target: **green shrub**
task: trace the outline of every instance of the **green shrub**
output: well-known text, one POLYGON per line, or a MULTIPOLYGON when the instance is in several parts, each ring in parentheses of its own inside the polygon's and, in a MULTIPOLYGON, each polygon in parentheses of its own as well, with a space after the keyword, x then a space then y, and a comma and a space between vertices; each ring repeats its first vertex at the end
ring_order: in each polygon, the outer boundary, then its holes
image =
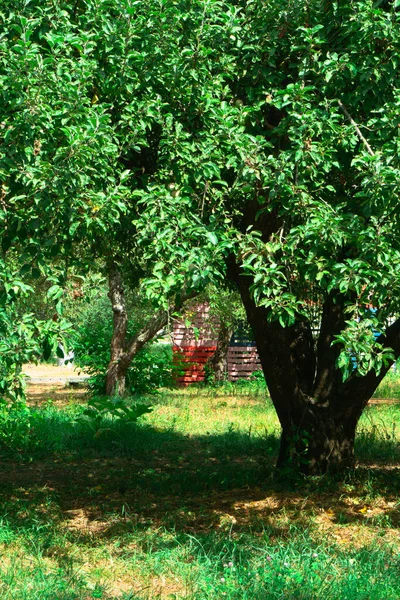
POLYGON ((0 403, 0 447, 2 451, 13 456, 21 455, 25 458, 28 458, 41 442, 37 434, 41 428, 41 424, 46 418, 46 412, 30 408, 22 399, 21 401, 3 402, 0 403))
POLYGON ((152 411, 152 407, 145 404, 139 403, 128 405, 124 399, 118 397, 112 398, 103 398, 92 398, 83 412, 81 418, 88 420, 94 430, 96 437, 99 437, 106 426, 107 418, 111 418, 112 422, 119 421, 123 421, 127 423, 133 423, 137 421, 139 417, 152 411))
POLYGON ((5 402, 1 402, 0 407, 0 445, 8 451, 17 452, 23 451, 30 442, 32 423, 32 416, 31 411, 27 405, 21 401, 16 401, 10 405, 5 402))

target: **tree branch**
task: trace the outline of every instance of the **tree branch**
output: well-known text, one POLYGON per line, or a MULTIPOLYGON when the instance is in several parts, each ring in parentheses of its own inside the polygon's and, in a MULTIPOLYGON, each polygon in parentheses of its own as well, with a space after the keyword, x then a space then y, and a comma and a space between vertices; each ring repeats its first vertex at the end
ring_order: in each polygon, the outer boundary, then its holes
POLYGON ((392 348, 397 359, 400 355, 400 318, 399 318, 388 327, 383 335, 379 337, 377 341, 383 345, 392 348))
POLYGON ((294 325, 286 328, 289 344, 290 351, 294 362, 300 387, 303 393, 308 396, 311 395, 316 368, 316 356, 313 337, 310 322, 306 319, 299 318, 294 325))
MULTIPOLYGON (((170 310, 160 310, 152 317, 140 331, 129 340, 126 346, 126 351, 120 361, 121 367, 128 366, 131 362, 138 351, 162 329, 168 324, 170 310)), ((177 295, 171 312, 175 312, 181 309, 182 305, 189 300, 197 296, 201 292, 191 289, 192 290, 185 289, 178 295, 177 295)))
POLYGON ((347 110, 343 103, 339 100, 338 103, 340 108, 348 120, 355 129, 356 132, 358 137, 365 147, 370 155, 370 156, 374 157, 375 155, 371 147, 366 139, 363 135, 359 127, 350 114, 347 110))
POLYGON ((339 334, 345 326, 344 302, 344 298, 338 295, 336 299, 332 293, 325 298, 321 319, 321 325, 317 345, 317 371, 312 395, 320 402, 324 402, 331 393, 334 388, 341 380, 341 373, 336 366, 336 361, 340 353, 338 345, 332 345, 335 335, 339 334))
MULTIPOLYGON (((388 365, 382 368, 378 375, 373 369, 368 374, 361 378, 355 373, 346 381, 343 383, 342 392, 339 399, 342 405, 353 405, 359 416, 374 392, 391 367, 391 362, 388 365), (359 398, 358 403, 354 402, 354 398, 359 398)), ((395 322, 386 329, 384 333, 376 341, 386 347, 392 348, 397 359, 400 355, 400 317, 395 322)))

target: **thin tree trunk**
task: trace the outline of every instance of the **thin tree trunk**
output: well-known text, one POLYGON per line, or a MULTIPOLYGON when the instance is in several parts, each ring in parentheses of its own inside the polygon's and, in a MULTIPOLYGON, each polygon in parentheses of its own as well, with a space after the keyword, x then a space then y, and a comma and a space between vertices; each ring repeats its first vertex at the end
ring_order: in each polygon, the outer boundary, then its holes
POLYGON ((112 305, 113 315, 113 334, 110 349, 110 361, 107 369, 106 380, 106 396, 112 396, 116 395, 123 396, 126 392, 126 374, 133 359, 146 343, 155 337, 157 333, 168 324, 170 312, 177 312, 186 301, 196 296, 200 292, 185 289, 175 298, 175 302, 170 311, 161 310, 154 314, 136 335, 127 341, 127 333, 128 317, 126 307, 124 291, 121 275, 116 264, 112 263, 109 268, 109 297, 112 305))
POLYGON ((208 362, 208 365, 212 368, 215 381, 220 382, 224 380, 227 374, 227 362, 229 346, 229 343, 233 333, 233 327, 227 326, 222 322, 219 331, 216 350, 208 362))
POLYGON ((121 368, 121 360, 125 353, 125 349, 128 319, 126 308, 124 289, 121 276, 116 264, 114 262, 109 265, 109 297, 111 302, 113 314, 113 333, 110 348, 110 360, 107 371, 106 380, 106 395, 110 396, 115 395, 124 396, 126 389, 126 369, 121 368))

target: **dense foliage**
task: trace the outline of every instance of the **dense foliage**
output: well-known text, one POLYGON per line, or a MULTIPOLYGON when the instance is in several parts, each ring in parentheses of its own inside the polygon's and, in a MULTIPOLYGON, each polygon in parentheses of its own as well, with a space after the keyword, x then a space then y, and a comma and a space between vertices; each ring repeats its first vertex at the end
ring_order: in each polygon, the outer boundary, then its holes
POLYGON ((100 237, 115 245, 125 219, 138 225, 133 240, 122 240, 122 247, 139 250, 141 265, 160 256, 146 285, 154 294, 177 285, 170 265, 179 265, 180 282, 191 269, 195 278, 205 279, 215 264, 210 258, 237 243, 246 271, 257 275, 254 287, 255 298, 271 309, 271 315, 289 323, 309 307, 309 296, 337 290, 349 298, 350 308, 362 318, 364 304, 374 303, 383 318, 397 310, 398 294, 397 128, 398 98, 398 16, 395 5, 368 1, 354 3, 306 2, 296 6, 290 2, 271 2, 266 11, 260 2, 117 2, 38 3, 2 5, 2 195, 3 249, 22 243, 22 273, 48 270, 51 257, 78 260, 71 250, 84 241, 95 252, 100 237), (266 246, 253 219, 246 215, 244 221, 253 231, 243 230, 243 207, 255 200, 261 214, 277 212, 280 222, 266 246), (371 154, 341 110, 340 101, 367 135, 371 154))
POLYGON ((189 286, 199 288, 226 275, 239 287, 256 339, 267 381, 286 438, 282 455, 340 457, 352 446, 355 426, 366 402, 400 349, 399 320, 389 327, 399 311, 400 269, 398 180, 400 174, 398 137, 400 36, 398 3, 382 1, 280 0, 188 0, 174 1, 88 0, 45 2, 1 2, 0 74, 2 113, 0 177, 3 183, 0 210, 3 254, 13 247, 20 251, 21 274, 50 273, 56 266, 61 289, 70 264, 85 265, 89 251, 106 258, 129 259, 133 279, 141 278, 147 296, 168 305, 168 297, 189 286), (343 422, 350 423, 352 431, 340 432, 343 422), (344 386, 339 367, 348 381, 344 386))

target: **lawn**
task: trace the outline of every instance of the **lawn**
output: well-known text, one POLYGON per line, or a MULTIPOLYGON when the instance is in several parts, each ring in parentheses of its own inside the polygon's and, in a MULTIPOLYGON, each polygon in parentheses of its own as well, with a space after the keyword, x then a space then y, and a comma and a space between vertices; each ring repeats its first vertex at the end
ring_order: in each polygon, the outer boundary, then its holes
POLYGON ((273 466, 278 448, 279 427, 273 408, 261 386, 252 386, 164 391, 151 400, 155 410, 135 424, 106 420, 99 429, 82 417, 82 395, 48 393, 30 397, 35 407, 33 415, 8 420, 3 415, 0 428, 2 469, 0 475, 1 527, 0 598, 12 600, 57 600, 185 598, 190 599, 399 600, 400 534, 400 404, 375 404, 368 407, 359 426, 357 442, 358 468, 341 480, 327 477, 307 479, 274 475, 273 466))

